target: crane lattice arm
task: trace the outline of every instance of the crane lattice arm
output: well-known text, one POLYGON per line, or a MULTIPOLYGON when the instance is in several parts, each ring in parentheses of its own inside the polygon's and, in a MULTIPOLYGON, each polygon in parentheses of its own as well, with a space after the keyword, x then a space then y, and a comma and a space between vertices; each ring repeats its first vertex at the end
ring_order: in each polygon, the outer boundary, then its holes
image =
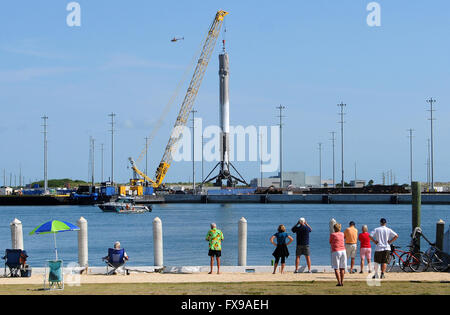
POLYGON ((159 187, 162 183, 172 162, 173 154, 176 150, 179 141, 182 134, 183 129, 187 122, 189 114, 192 109, 195 100, 213 51, 217 41, 224 18, 229 13, 220 9, 217 13, 207 35, 191 81, 181 107, 163 156, 155 174, 155 180, 151 180, 148 176, 138 169, 132 159, 130 159, 133 170, 138 174, 150 182, 155 188, 159 187))

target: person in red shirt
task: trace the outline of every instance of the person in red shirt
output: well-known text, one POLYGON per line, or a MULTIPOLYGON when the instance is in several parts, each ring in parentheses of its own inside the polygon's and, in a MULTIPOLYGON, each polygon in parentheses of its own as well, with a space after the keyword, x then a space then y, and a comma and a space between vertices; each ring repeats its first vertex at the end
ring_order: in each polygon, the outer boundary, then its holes
POLYGON ((360 251, 361 265, 361 269, 360 273, 364 273, 364 259, 368 260, 367 261, 368 269, 368 273, 371 273, 371 249, 370 236, 368 232, 368 228, 367 225, 363 225, 362 229, 362 233, 360 233, 358 237, 360 244, 360 251))

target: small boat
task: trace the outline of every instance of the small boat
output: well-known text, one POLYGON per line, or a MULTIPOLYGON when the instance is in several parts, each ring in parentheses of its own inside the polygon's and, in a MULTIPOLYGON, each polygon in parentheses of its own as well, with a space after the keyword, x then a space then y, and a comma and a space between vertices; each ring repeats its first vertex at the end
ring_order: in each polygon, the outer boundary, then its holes
POLYGON ((109 202, 102 204, 98 204, 98 207, 104 212, 129 213, 138 213, 151 212, 152 210, 151 205, 136 205, 134 199, 129 197, 118 197, 115 201, 109 202))

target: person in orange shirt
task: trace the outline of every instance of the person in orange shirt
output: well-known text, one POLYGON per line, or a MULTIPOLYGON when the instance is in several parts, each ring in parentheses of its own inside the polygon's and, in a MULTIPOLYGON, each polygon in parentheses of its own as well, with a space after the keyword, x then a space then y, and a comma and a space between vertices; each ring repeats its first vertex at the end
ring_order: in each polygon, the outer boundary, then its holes
POLYGON ((355 222, 351 221, 348 228, 344 231, 345 245, 346 252, 347 256, 347 258, 351 258, 351 263, 350 272, 351 274, 355 272, 354 266, 357 250, 358 231, 355 227, 355 222))

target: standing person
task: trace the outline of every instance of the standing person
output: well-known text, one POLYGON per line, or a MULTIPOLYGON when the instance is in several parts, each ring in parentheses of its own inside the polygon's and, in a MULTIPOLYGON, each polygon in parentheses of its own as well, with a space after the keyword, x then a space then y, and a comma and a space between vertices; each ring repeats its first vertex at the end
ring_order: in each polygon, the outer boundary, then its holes
POLYGON ((333 228, 335 232, 330 234, 329 242, 331 246, 331 263, 333 270, 334 268, 336 278, 338 282, 337 286, 343 286, 344 277, 346 268, 347 262, 346 252, 344 244, 344 233, 341 232, 341 224, 336 223, 333 228))
POLYGON ((294 273, 298 273, 299 266, 300 260, 300 255, 304 255, 307 263, 308 269, 308 273, 311 273, 311 263, 310 254, 309 239, 309 235, 312 231, 311 227, 308 224, 304 218, 300 218, 296 225, 291 229, 293 233, 296 233, 297 237, 296 258, 295 265, 295 269, 294 273))
POLYGON ((279 225, 277 233, 274 234, 270 239, 270 241, 276 248, 272 255, 275 257, 275 261, 273 274, 277 273, 275 272, 281 257, 281 272, 279 273, 283 274, 284 269, 285 265, 285 260, 289 255, 288 247, 287 247, 293 240, 293 238, 286 233, 286 229, 284 225, 279 225), (275 237, 277 239, 277 243, 275 245, 274 241, 275 237), (286 243, 286 239, 290 239, 288 243, 286 243))
POLYGON ((350 274, 352 274, 355 272, 354 265, 357 251, 357 247, 358 231, 355 227, 355 221, 350 221, 349 226, 344 232, 345 246, 347 258, 351 258, 350 274))
POLYGON ((368 232, 368 229, 367 225, 363 225, 362 228, 362 233, 360 233, 358 237, 360 244, 360 251, 361 265, 361 269, 360 273, 364 273, 364 259, 368 260, 367 261, 368 269, 368 273, 371 273, 371 249, 370 236, 368 232))
POLYGON ((221 252, 222 248, 221 243, 224 238, 222 231, 218 229, 217 228, 215 223, 211 223, 210 227, 212 228, 209 231, 206 236, 206 241, 210 242, 209 243, 209 249, 208 256, 210 256, 210 272, 207 274, 212 274, 213 270, 214 261, 214 257, 216 257, 217 263, 217 274, 220 274, 220 262, 221 252))
POLYGON ((398 234, 391 229, 386 226, 387 222, 385 218, 380 218, 380 227, 377 228, 370 233, 370 238, 376 245, 374 257, 375 267, 375 274, 372 279, 378 278, 378 265, 381 264, 381 279, 385 278, 384 275, 389 258, 390 253, 391 245, 394 242, 398 239, 398 234))

